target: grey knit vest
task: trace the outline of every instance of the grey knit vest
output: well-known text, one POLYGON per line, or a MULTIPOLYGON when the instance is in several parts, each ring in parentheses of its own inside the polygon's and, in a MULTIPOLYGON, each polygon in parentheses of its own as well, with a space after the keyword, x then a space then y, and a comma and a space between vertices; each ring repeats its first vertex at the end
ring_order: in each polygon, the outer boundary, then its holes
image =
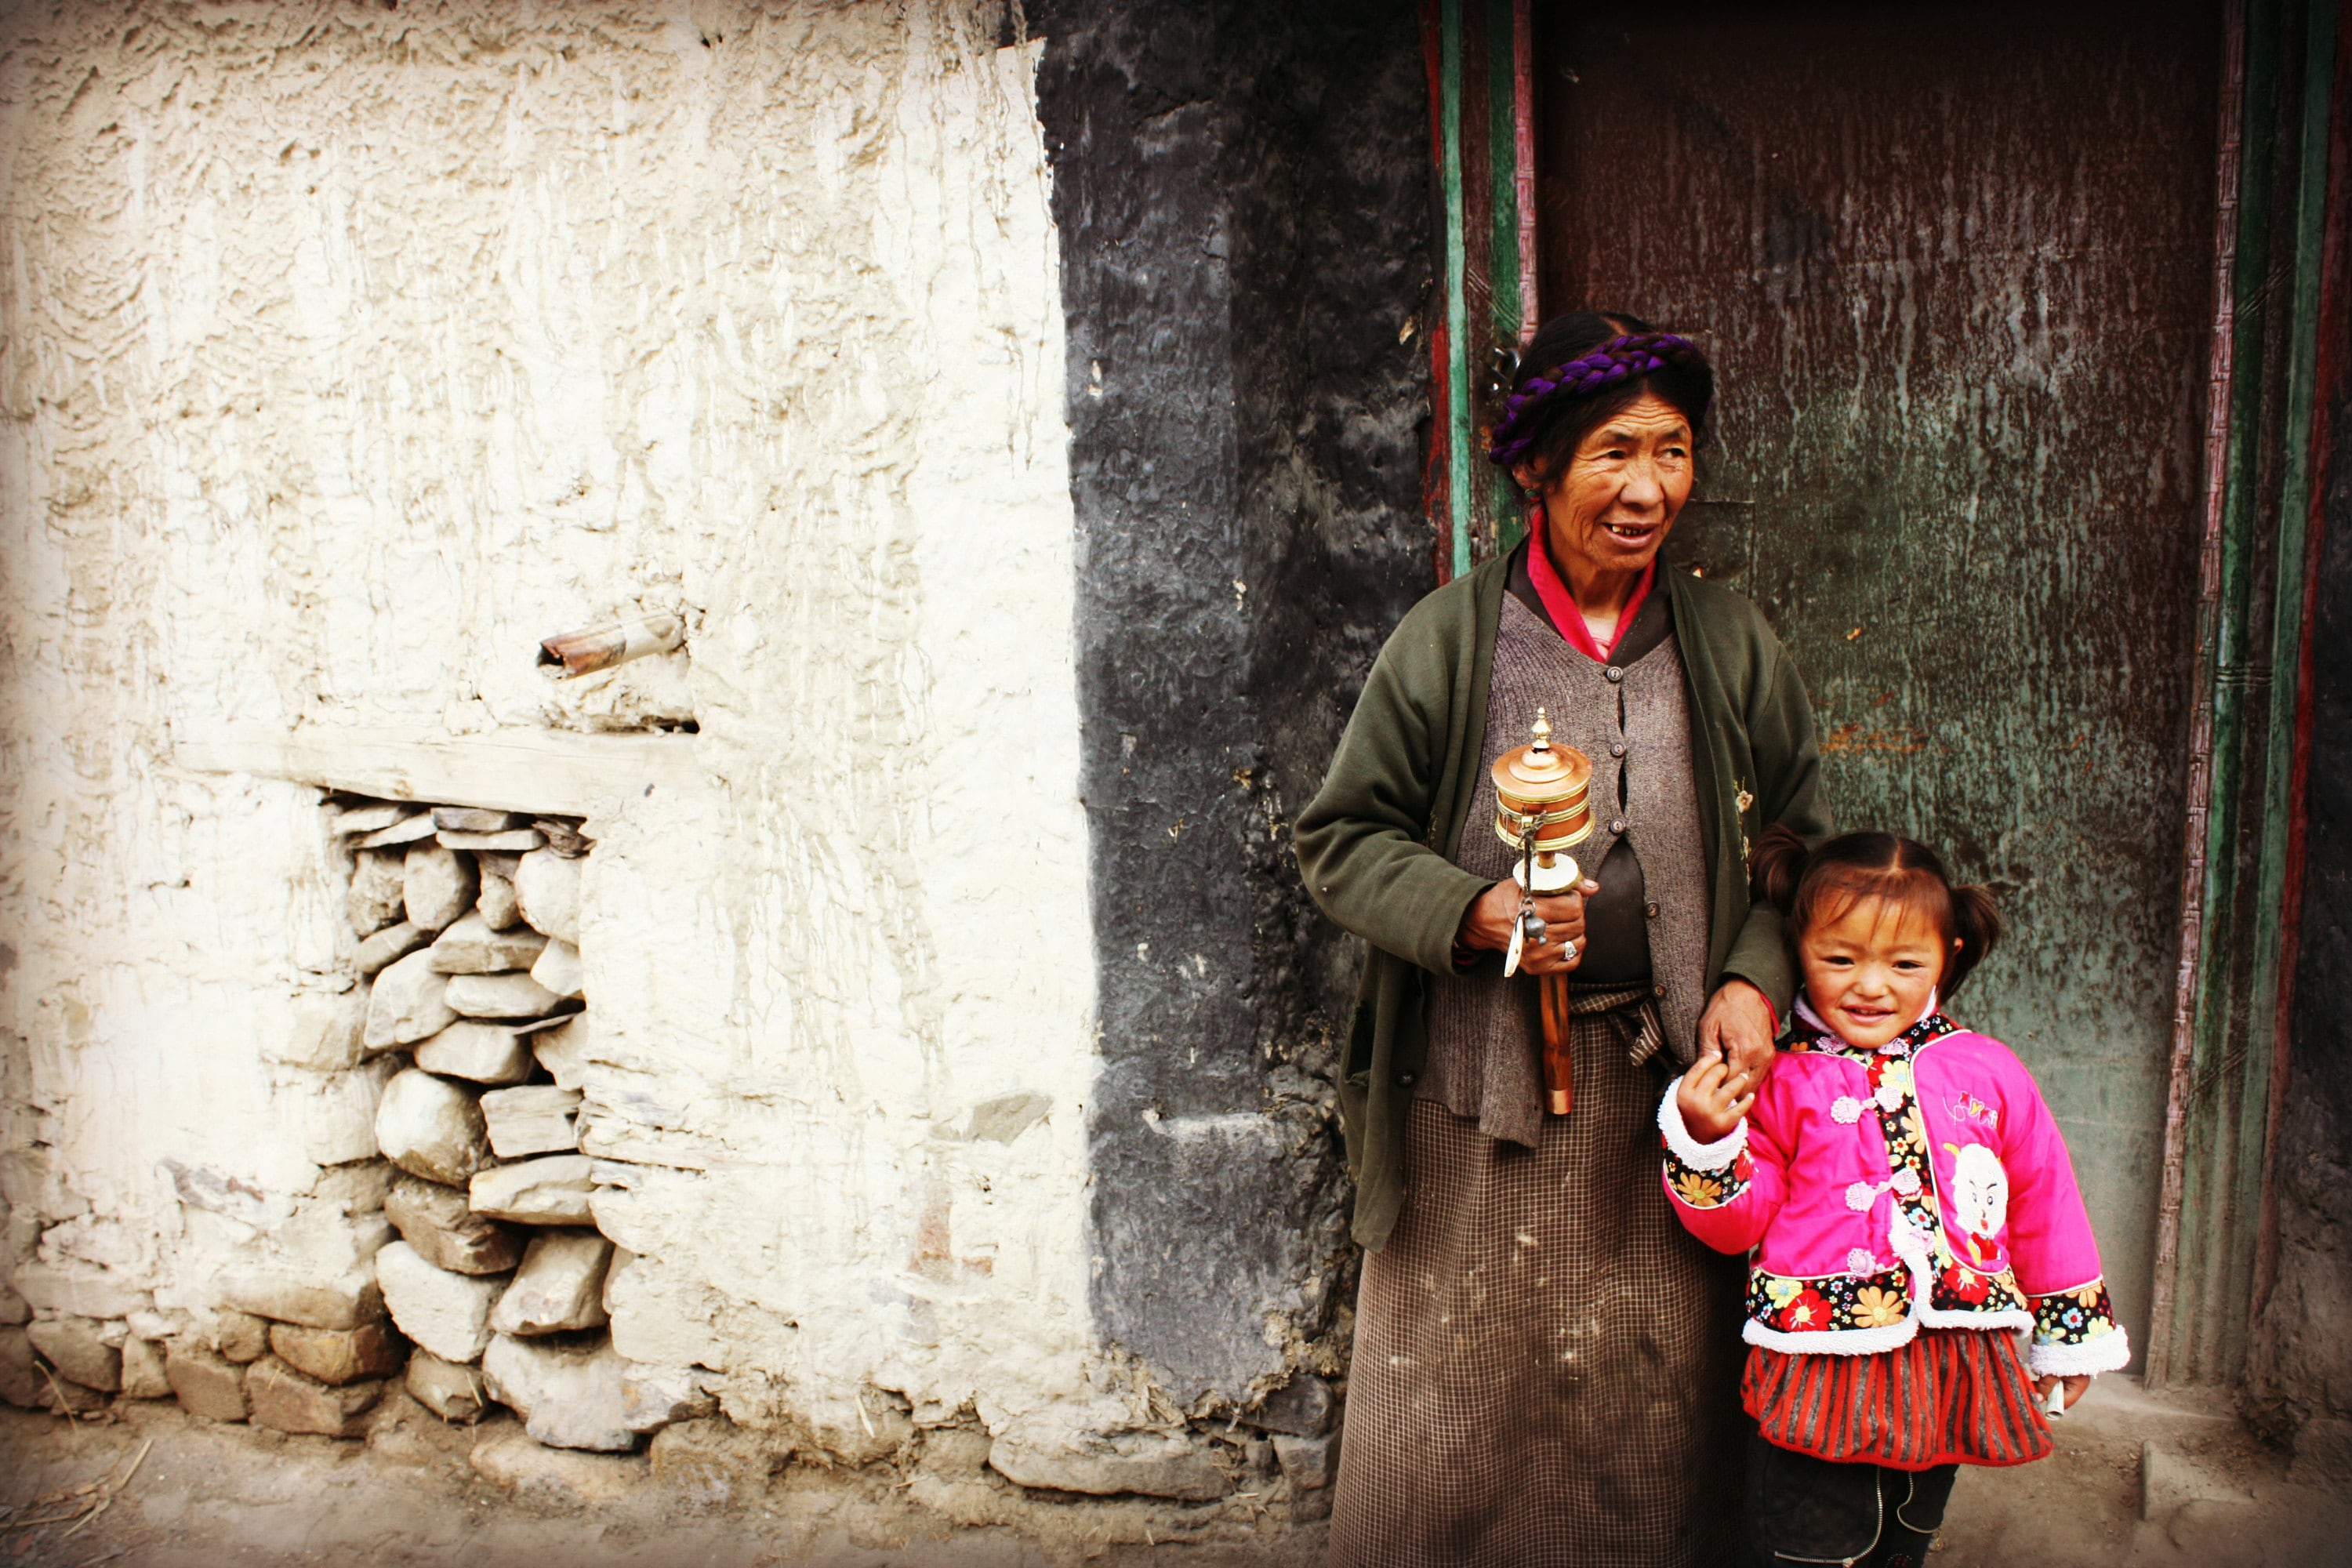
MULTIPOLYGON (((1516 597, 1505 595, 1501 609, 1475 795, 1453 860, 1474 876, 1502 880, 1511 876, 1512 854, 1495 834, 1491 765, 1503 752, 1527 743, 1537 707, 1546 709, 1555 743, 1573 746, 1594 762, 1591 805, 1596 830, 1575 853, 1589 878, 1622 833, 1640 860, 1651 916, 1647 921, 1652 974, 1668 1055, 1684 1066, 1694 1058, 1710 934, 1709 890, 1692 766, 1685 676, 1675 640, 1670 636, 1631 667, 1602 667, 1575 648, 1516 597)), ((1435 977, 1429 989, 1429 1057, 1416 1093, 1478 1123, 1487 1135, 1533 1147, 1543 1120, 1538 984, 1528 976, 1502 977, 1499 955, 1486 954, 1468 971, 1435 977)))

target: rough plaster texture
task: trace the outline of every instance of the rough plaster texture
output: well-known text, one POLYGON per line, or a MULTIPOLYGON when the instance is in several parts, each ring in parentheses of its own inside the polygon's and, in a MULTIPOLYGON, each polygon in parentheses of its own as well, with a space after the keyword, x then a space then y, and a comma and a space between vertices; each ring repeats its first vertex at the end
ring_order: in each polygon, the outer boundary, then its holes
POLYGON ((1104 1073, 1090 1109, 1095 1313, 1105 1337, 1139 1355, 1181 1400, 1246 1396, 1306 1361, 1331 1372, 1337 1310, 1349 1292, 1331 1047, 1354 982, 1356 949, 1305 898, 1287 837, 1287 816, 1316 789, 1373 655, 1427 583, 1427 533, 1418 509, 1419 426, 1426 416, 1427 116, 1415 7, 1402 1, 1046 5, 1039 104, 1054 156, 1067 325, 1071 463, 1082 544, 1078 605, 1085 793, 1092 837, 1104 1073))
MULTIPOLYGON (((609 1185, 597 1218, 636 1258, 614 1286, 614 1340, 631 1356, 712 1366, 738 1418, 854 1429, 860 1389, 877 1383, 936 1416, 974 1397, 997 1418, 1076 1388, 1088 1370, 1084 1170, 1093 1000, 1072 639, 1073 546, 1056 252, 1033 84, 1037 46, 998 47, 996 6, 847 5, 84 5, 13 6, 0 22, 0 509, 7 531, 0 603, 7 1195, 20 1282, 58 1300, 202 1317, 224 1268, 349 1251, 346 1188, 284 1132, 335 1077, 298 1068, 301 1002, 348 984, 342 877, 310 788, 184 763, 231 725, 285 732, 331 763, 338 726, 493 738, 524 729, 695 725, 659 787, 595 799, 579 945, 597 1026, 580 1130, 609 1185), (655 610, 684 616, 686 650, 559 689, 531 663, 540 637, 655 610), (974 1102, 1027 1090, 1052 1110, 1010 1142, 955 1137, 974 1102)), ((532 775, 491 771, 482 805, 532 806, 532 775)))

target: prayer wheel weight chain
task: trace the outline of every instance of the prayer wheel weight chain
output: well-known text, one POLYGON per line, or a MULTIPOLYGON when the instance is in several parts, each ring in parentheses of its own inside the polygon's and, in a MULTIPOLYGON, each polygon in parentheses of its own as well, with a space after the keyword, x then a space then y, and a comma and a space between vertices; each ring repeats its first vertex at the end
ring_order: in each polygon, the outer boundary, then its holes
MULTIPOLYGON (((1593 826, 1589 808, 1591 760, 1571 747, 1553 747, 1546 710, 1539 707, 1530 729, 1531 743, 1499 756, 1490 770, 1497 801, 1495 831, 1517 855, 1513 877, 1521 889, 1520 910, 1506 958, 1505 975, 1515 973, 1528 945, 1541 946, 1549 933, 1535 910, 1534 898, 1567 892, 1579 886, 1581 873, 1570 850, 1591 835, 1593 826)), ((1568 974, 1554 973, 1538 977, 1543 1038, 1542 1060, 1549 1110, 1553 1114, 1569 1114, 1573 1104, 1568 974)))

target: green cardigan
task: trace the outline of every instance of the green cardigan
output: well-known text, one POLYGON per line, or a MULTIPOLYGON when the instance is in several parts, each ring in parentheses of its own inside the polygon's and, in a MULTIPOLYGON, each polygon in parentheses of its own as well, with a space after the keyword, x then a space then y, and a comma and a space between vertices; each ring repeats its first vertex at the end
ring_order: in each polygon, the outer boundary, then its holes
MULTIPOLYGON (((1403 1137, 1412 1083, 1426 1059, 1423 975, 1445 971, 1464 912, 1490 883, 1453 864, 1468 812, 1475 786, 1508 556, 1499 556, 1419 601, 1381 649, 1319 792, 1297 820, 1294 840, 1307 888, 1328 915, 1370 944, 1348 1037, 1341 1097, 1359 1242, 1377 1250, 1386 1240, 1404 1196, 1403 1137)), ((1797 981, 1777 910, 1749 900, 1746 863, 1749 838, 1778 821, 1813 839, 1830 829, 1818 790, 1819 756, 1811 706, 1795 667, 1757 608, 1739 594, 1691 574, 1660 570, 1656 590, 1665 593, 1687 681, 1696 788, 1711 894, 1708 992, 1728 974, 1754 983, 1787 1017, 1797 981)))

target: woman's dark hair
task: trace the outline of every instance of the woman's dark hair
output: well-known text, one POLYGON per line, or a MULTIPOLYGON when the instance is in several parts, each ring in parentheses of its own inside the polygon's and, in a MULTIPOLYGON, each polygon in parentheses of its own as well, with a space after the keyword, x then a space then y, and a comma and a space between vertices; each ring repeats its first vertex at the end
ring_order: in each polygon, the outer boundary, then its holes
POLYGON ((1879 899, 1934 921, 1947 940, 1958 938, 1959 948, 1948 958, 1937 989, 1948 999, 1996 943, 2004 927, 1990 890, 1979 885, 1953 885, 1939 855, 1914 839, 1885 832, 1857 832, 1833 837, 1812 848, 1786 826, 1775 824, 1759 837, 1749 855, 1753 894, 1785 911, 1791 944, 1819 922, 1835 920, 1862 900, 1879 899))
POLYGON ((1695 440, 1703 435, 1714 395, 1714 373, 1703 352, 1683 338, 1659 332, 1639 318, 1622 311, 1579 310, 1546 321, 1521 356, 1511 391, 1516 412, 1496 431, 1497 438, 1510 437, 1494 455, 1506 468, 1524 461, 1546 482, 1560 471, 1586 435, 1648 393, 1656 393, 1689 420, 1695 440), (1612 365, 1601 374, 1577 378, 1601 384, 1593 390, 1580 390, 1578 384, 1559 384, 1561 369, 1585 362, 1618 340, 1636 339, 1640 355, 1619 374, 1612 365))

